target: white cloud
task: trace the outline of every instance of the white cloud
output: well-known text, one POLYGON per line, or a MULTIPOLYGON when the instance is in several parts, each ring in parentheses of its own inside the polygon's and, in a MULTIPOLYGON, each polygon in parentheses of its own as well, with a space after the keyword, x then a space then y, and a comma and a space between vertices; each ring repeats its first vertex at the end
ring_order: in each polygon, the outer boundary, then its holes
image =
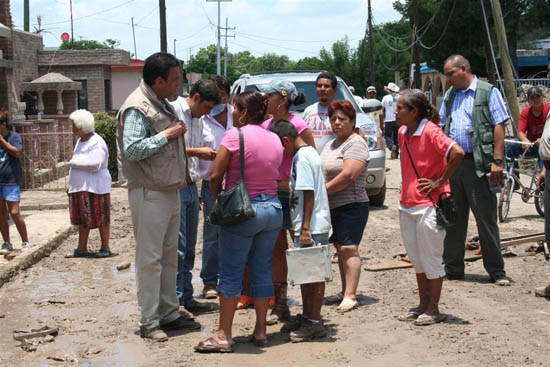
MULTIPOLYGON (((222 26, 225 26, 225 17, 229 18, 229 27, 236 27, 236 39, 229 38, 230 52, 238 52, 249 48, 255 56, 270 52, 285 54, 294 59, 317 55, 321 47, 329 48, 334 41, 348 36, 352 47, 357 46, 357 40, 364 35, 367 19, 367 8, 365 0, 235 0, 221 3, 222 26)), ((74 30, 75 39, 83 38, 103 41, 108 38, 120 39, 120 47, 133 52, 132 28, 129 23, 132 16, 135 22, 142 20, 135 29, 138 57, 143 58, 160 49, 159 14, 156 8, 157 0, 135 0, 116 9, 83 19, 78 19, 125 3, 129 0, 73 0, 74 30)), ((172 52, 175 37, 178 56, 187 59, 188 48, 192 47, 194 54, 199 48, 216 43, 215 28, 209 22, 217 23, 217 3, 203 0, 166 0, 168 50, 172 52)), ((44 41, 47 46, 59 46, 61 33, 70 31, 69 0, 32 0, 31 5, 31 24, 36 24, 36 14, 42 14, 43 27, 49 32, 44 35, 44 41)), ((396 20, 400 17, 393 9, 391 0, 372 0, 373 12, 377 22, 396 20)), ((12 14, 17 27, 22 29, 23 19, 22 1, 12 0, 12 14)))

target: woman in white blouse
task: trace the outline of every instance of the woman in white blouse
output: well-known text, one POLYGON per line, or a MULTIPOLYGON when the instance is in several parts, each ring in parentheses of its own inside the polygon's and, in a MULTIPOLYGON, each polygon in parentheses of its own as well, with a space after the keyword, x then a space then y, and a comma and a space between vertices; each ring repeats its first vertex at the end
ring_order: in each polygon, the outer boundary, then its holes
POLYGON ((75 146, 73 156, 69 163, 70 167, 69 178, 69 205, 71 224, 79 226, 79 236, 78 247, 73 251, 72 257, 108 257, 113 256, 109 246, 110 224, 110 198, 111 178, 108 168, 109 151, 105 142, 99 135, 94 133, 95 123, 93 115, 85 110, 76 110, 69 117, 72 122, 73 133, 79 138, 75 146), (101 249, 96 253, 88 252, 87 245, 90 229, 98 228, 101 240, 101 249))

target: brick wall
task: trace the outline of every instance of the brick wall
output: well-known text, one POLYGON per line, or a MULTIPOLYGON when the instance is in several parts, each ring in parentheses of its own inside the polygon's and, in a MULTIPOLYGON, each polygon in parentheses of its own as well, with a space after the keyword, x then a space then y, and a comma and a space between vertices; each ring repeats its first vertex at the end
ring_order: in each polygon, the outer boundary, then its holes
MULTIPOLYGON (((57 115, 57 108, 56 110, 57 102, 57 91, 45 91, 43 94, 43 99, 45 107, 44 114, 47 115, 57 115)), ((69 114, 77 109, 76 99, 75 95, 76 91, 67 90, 62 92, 62 100, 64 107, 64 114, 69 114)))
MULTIPOLYGON (((10 0, 0 0, 0 23, 1 23, 10 28, 12 27, 12 21, 10 7, 10 0)), ((0 37, 0 48, 3 52, 3 58, 8 59, 13 59, 13 54, 12 41, 7 38, 0 37)))
MULTIPOLYGON (((88 110, 93 113, 105 110, 105 91, 104 80, 106 79, 110 79, 110 68, 99 65, 73 65, 71 66, 52 66, 51 68, 44 66, 40 66, 39 71, 41 75, 45 75, 48 71, 62 74, 75 81, 85 80, 87 81, 88 103, 88 110), (105 74, 105 69, 109 69, 109 73, 108 78, 105 74)), ((55 110, 55 102, 53 106, 55 110)))
POLYGON ((39 77, 38 70, 38 53, 42 48, 42 36, 32 33, 17 30, 13 30, 12 37, 14 52, 13 58, 17 63, 17 68, 14 69, 14 79, 16 88, 20 88, 20 83, 31 81, 39 77))
POLYGON ((127 51, 118 49, 106 49, 104 50, 72 50, 50 51, 41 51, 39 54, 39 62, 40 66, 53 65, 89 65, 93 64, 98 65, 130 65, 130 55, 127 51))

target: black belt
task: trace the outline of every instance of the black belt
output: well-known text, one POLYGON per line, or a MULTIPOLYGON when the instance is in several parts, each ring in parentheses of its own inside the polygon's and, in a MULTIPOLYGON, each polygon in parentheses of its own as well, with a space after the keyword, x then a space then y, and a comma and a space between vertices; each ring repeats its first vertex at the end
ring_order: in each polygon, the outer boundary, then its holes
POLYGON ((550 169, 550 161, 545 161, 547 160, 543 161, 544 165, 545 168, 550 169))
POLYGON ((473 159, 474 157, 473 153, 467 153, 469 152, 465 153, 465 155, 463 159, 473 159))

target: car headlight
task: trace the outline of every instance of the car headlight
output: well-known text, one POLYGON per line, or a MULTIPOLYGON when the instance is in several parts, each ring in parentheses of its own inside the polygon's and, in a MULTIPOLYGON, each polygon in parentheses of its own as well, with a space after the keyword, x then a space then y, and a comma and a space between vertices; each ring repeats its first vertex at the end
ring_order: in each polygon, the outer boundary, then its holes
POLYGON ((380 140, 378 136, 378 130, 376 126, 377 125, 369 124, 365 124, 358 127, 363 132, 364 136, 365 139, 368 145, 369 150, 376 150, 381 149, 380 140))

